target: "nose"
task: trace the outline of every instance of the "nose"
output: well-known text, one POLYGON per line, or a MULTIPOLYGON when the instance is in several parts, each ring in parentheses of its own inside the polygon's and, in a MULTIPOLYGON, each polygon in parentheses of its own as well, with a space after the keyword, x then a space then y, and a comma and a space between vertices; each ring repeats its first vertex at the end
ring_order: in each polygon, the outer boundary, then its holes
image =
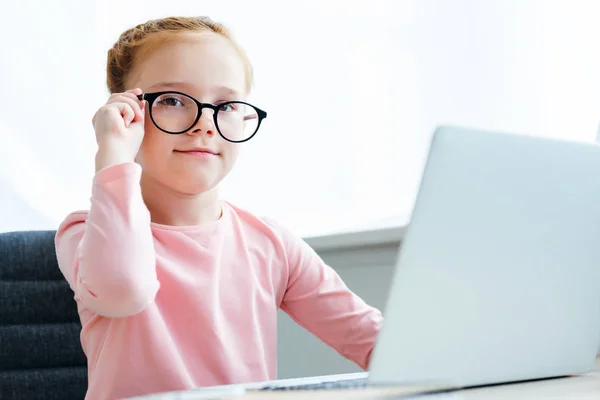
POLYGON ((191 129, 186 132, 186 134, 191 135, 206 134, 213 137, 216 132, 216 128, 214 122, 214 111, 206 108, 201 111, 201 115, 197 122, 191 129))

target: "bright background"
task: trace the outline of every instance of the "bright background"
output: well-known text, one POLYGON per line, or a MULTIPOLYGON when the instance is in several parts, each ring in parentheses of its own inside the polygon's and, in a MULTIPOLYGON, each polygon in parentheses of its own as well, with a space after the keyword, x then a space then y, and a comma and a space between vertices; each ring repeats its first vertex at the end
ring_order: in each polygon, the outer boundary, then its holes
POLYGON ((259 134, 247 145, 236 169, 223 186, 223 197, 258 213, 271 215, 304 236, 405 224, 410 214, 431 134, 436 124, 447 123, 592 142, 600 116, 600 2, 595 0, 419 0, 201 1, 100 0, 51 2, 32 0, 2 2, 0 81, 0 231, 24 229, 54 229, 69 211, 88 208, 96 145, 90 120, 107 98, 104 69, 106 52, 124 29, 148 19, 174 15, 207 15, 228 25, 249 54, 256 70, 256 89, 251 101, 270 113, 259 134))

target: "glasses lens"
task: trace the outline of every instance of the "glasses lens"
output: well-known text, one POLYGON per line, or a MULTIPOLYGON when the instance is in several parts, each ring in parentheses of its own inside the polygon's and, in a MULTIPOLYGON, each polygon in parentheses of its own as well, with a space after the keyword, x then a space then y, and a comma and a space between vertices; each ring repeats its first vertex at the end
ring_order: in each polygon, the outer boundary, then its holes
POLYGON ((162 130, 173 133, 181 133, 187 131, 191 127, 195 120, 199 109, 193 99, 185 95, 174 93, 165 93, 156 98, 152 105, 152 117, 155 124, 162 130))
POLYGON ((217 115, 217 121, 219 132, 226 138, 231 141, 238 142, 246 140, 254 135, 258 129, 259 123, 258 111, 253 106, 240 102, 229 102, 221 105, 217 115))

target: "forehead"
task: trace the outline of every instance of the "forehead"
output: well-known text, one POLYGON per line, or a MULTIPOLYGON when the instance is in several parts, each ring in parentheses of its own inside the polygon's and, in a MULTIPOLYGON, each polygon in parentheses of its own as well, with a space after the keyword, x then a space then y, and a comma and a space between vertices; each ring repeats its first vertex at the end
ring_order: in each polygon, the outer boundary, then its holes
POLYGON ((241 58, 234 47, 228 39, 214 33, 205 33, 203 34, 187 35, 167 42, 142 60, 134 68, 131 78, 131 87, 141 87, 144 91, 149 88, 167 82, 176 82, 184 86, 192 87, 203 92, 209 91, 213 88, 227 87, 244 94, 246 85, 245 66, 241 58))

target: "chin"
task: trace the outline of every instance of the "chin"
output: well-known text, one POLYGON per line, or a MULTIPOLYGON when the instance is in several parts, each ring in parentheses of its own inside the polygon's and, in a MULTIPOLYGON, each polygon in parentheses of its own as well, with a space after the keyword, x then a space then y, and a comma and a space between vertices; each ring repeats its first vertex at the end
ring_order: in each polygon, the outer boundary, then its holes
POLYGON ((206 177, 199 178, 195 176, 195 180, 194 178, 187 180, 178 182, 175 186, 176 191, 183 193, 187 195, 195 195, 210 191, 219 185, 219 180, 211 179, 206 179, 206 177))

